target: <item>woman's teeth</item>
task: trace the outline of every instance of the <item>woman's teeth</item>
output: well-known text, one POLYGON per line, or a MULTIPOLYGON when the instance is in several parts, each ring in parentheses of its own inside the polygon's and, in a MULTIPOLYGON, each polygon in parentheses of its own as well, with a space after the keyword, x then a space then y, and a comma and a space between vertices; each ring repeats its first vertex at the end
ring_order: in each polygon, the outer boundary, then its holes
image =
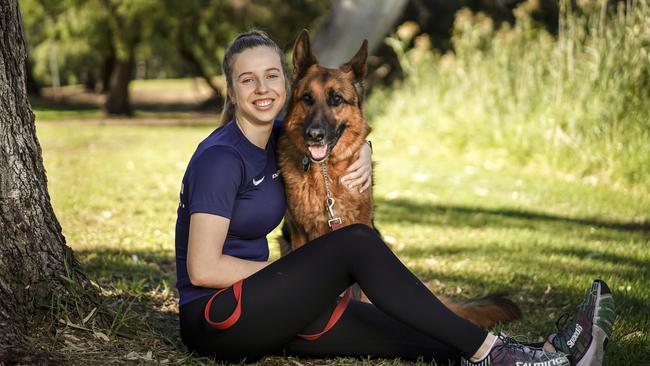
POLYGON ((258 100, 253 103, 258 107, 267 107, 271 105, 273 101, 270 99, 265 99, 261 100, 258 100))

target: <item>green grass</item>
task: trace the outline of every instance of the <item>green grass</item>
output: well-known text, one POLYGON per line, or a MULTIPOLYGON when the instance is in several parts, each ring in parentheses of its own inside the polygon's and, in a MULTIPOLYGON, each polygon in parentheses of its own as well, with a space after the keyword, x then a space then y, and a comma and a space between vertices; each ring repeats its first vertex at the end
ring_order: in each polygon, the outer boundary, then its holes
POLYGON ((35 115, 38 120, 51 120, 74 119, 81 119, 98 118, 102 117, 103 113, 100 109, 95 106, 88 104, 57 103, 44 98, 32 98, 31 101, 32 109, 35 115))
MULTIPOLYGON (((411 132, 397 124, 388 116, 376 119, 372 138, 375 146, 376 172, 377 225, 403 261, 437 292, 459 297, 478 296, 495 291, 509 291, 525 312, 525 319, 504 328, 509 332, 534 341, 553 331, 555 318, 574 307, 593 278, 603 278, 611 285, 620 311, 606 364, 638 364, 648 357, 650 317, 650 197, 607 185, 596 185, 532 169, 524 169, 496 160, 455 154, 442 145, 429 143, 421 129, 415 141, 411 132)), ((37 122, 37 132, 42 144, 52 201, 65 235, 89 275, 113 295, 133 299, 145 307, 134 306, 130 318, 136 319, 145 313, 168 321, 151 334, 166 340, 166 346, 151 346, 151 335, 138 346, 156 350, 153 356, 179 363, 198 363, 206 361, 184 355, 175 328, 174 222, 180 181, 188 160, 197 143, 211 131, 212 127, 124 126, 100 124, 89 121, 85 123, 37 122)), ((274 233, 270 234, 273 259, 279 256, 274 233)), ((338 365, 350 363, 350 358, 330 361, 338 365)), ((265 363, 281 362, 271 357, 265 363)))

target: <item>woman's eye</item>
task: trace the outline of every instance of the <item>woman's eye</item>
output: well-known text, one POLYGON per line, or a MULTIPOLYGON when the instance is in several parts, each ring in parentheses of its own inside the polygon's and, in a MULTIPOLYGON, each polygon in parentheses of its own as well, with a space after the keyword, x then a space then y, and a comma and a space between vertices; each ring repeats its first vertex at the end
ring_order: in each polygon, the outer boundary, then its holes
POLYGON ((271 74, 266 77, 269 79, 274 79, 279 78, 279 75, 275 74, 271 74))
POLYGON ((251 78, 248 78, 244 79, 241 81, 243 84, 247 84, 252 82, 254 80, 251 78))

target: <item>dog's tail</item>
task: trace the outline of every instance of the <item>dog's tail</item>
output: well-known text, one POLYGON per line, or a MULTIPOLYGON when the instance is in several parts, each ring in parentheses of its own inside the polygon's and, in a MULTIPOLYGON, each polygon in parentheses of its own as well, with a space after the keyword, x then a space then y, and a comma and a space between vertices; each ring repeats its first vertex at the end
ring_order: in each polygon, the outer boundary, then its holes
POLYGON ((519 319, 521 318, 521 311, 518 306, 503 293, 495 293, 482 298, 470 300, 461 303, 455 302, 447 297, 441 296, 439 298, 443 303, 455 313, 461 317, 471 321, 476 324, 484 328, 488 328, 497 323, 504 323, 519 319))

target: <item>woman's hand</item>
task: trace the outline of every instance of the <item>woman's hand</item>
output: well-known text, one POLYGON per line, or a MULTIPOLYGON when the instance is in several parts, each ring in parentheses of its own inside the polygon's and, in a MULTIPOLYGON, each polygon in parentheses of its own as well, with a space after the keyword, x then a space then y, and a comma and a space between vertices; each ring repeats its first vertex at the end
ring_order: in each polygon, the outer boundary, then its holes
POLYGON ((372 185, 372 151, 370 147, 367 143, 364 143, 359 153, 359 158, 352 164, 351 164, 347 170, 347 174, 341 178, 341 182, 349 189, 355 188, 360 186, 359 192, 363 192, 372 185))

